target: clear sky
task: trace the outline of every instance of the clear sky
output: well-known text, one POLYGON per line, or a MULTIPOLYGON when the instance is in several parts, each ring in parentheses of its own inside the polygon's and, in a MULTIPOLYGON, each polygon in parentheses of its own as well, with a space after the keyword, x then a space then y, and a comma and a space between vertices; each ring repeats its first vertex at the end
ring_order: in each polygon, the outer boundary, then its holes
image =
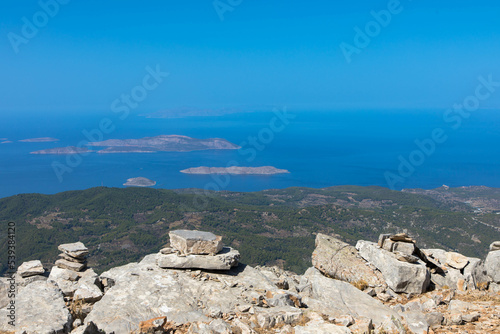
MULTIPOLYGON (((149 111, 182 106, 216 107, 278 105, 304 109, 313 108, 445 108, 474 92, 478 76, 492 75, 500 82, 500 3, 496 0, 402 0, 387 24, 375 26, 372 13, 395 7, 394 0, 350 1, 319 0, 315 1, 219 0, 215 9, 213 0, 161 0, 139 1, 115 0, 60 0, 59 8, 54 8, 52 0, 41 0, 52 5, 47 7, 34 0, 3 0, 0 15, 0 111, 107 111, 113 101, 142 83, 148 73, 146 67, 170 73, 137 107, 137 111, 149 111), (367 23, 373 29, 368 46, 360 43, 349 64, 339 45, 345 43, 355 47, 355 27, 365 30, 367 23)), ((500 92, 483 104, 487 107, 498 107, 500 92)))

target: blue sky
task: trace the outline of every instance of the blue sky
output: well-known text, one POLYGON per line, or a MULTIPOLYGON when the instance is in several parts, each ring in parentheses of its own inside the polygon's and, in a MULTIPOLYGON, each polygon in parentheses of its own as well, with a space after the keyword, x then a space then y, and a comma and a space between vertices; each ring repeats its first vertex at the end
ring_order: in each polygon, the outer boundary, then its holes
MULTIPOLYGON (((136 111, 143 112, 182 106, 193 106, 207 108, 268 106, 277 105, 300 109, 387 108, 447 108, 475 91, 478 76, 492 75, 500 81, 500 2, 491 0, 463 1, 400 0, 400 13, 391 15, 391 22, 377 34, 347 62, 339 46, 343 43, 354 44, 355 27, 363 29, 374 19, 370 12, 386 10, 390 1, 286 1, 242 0, 240 5, 237 0, 220 0, 232 9, 224 13, 222 21, 211 0, 157 1, 125 1, 63 0, 57 13, 38 29, 36 36, 24 39, 25 43, 18 44, 16 53, 11 42, 13 34, 23 37, 23 16, 33 23, 33 17, 43 9, 38 1, 3 0, 0 16, 0 111, 61 111, 68 112, 109 111, 113 101, 143 82, 147 66, 169 72, 169 76, 137 106, 136 111)), ((500 92, 484 103, 481 107, 496 108, 500 101, 500 92)), ((45 4, 57 0, 41 0, 45 4)))

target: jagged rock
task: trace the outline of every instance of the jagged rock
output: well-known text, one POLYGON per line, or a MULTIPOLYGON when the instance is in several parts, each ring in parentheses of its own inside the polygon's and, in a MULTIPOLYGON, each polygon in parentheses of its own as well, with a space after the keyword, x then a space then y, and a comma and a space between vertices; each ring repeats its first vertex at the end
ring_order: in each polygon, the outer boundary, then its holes
POLYGON ((86 263, 73 262, 62 259, 58 259, 55 263, 58 267, 75 271, 79 271, 83 270, 86 266, 86 263))
POLYGON ((171 247, 178 251, 182 255, 214 255, 220 252, 223 248, 221 236, 217 236, 212 233, 208 232, 184 230, 169 231, 170 243, 171 247))
POLYGON ((195 255, 179 256, 176 254, 158 254, 157 259, 157 263, 160 268, 194 269, 215 270, 228 270, 238 264, 240 257, 240 252, 229 247, 224 247, 221 252, 213 256, 195 255))
POLYGON ((396 242, 390 239, 385 239, 382 246, 382 249, 389 251, 387 252, 392 252, 395 244, 396 242))
POLYGON ((480 314, 476 312, 468 314, 466 314, 462 315, 462 320, 467 323, 475 322, 479 320, 480 316, 480 314))
POLYGON ((45 281, 47 280, 47 276, 37 275, 25 277, 20 276, 17 272, 15 276, 16 284, 22 287, 24 287, 34 282, 39 281, 45 281))
POLYGON ((496 241, 491 244, 490 245, 489 250, 492 251, 500 250, 500 241, 496 241))
POLYGON ((77 281, 79 279, 79 275, 74 271, 73 270, 65 269, 55 266, 51 269, 49 276, 49 279, 55 281, 61 280, 61 279, 73 282, 77 281))
POLYGON ((397 293, 415 293, 419 294, 426 291, 430 281, 430 274, 425 265, 420 263, 414 264, 398 261, 393 254, 377 247, 376 244, 366 241, 358 241, 356 247, 363 258, 375 266, 382 274, 388 286, 397 293))
POLYGON ((20 276, 23 277, 27 277, 37 275, 43 275, 45 271, 41 262, 42 261, 36 260, 32 260, 34 261, 28 261, 23 263, 19 266, 17 271, 20 276))
POLYGON ((446 268, 446 272, 441 270, 431 273, 431 280, 435 285, 439 289, 447 288, 458 289, 459 281, 464 281, 465 277, 461 273, 459 270, 452 268, 446 268))
POLYGON ((222 313, 227 314, 234 312, 237 306, 246 304, 260 291, 271 291, 274 295, 283 292, 276 287, 274 283, 256 269, 242 265, 220 274, 210 272, 210 278, 204 281, 197 280, 190 272, 177 270, 161 269, 156 264, 156 254, 146 256, 140 263, 132 263, 125 266, 114 268, 102 274, 99 278, 115 281, 114 285, 106 292, 101 300, 95 303, 92 310, 85 320, 93 322, 107 333, 113 331, 117 333, 128 333, 138 329, 140 321, 162 316, 166 316, 168 320, 181 324, 188 323, 207 322, 211 320, 205 314, 209 309, 218 308, 222 313))
POLYGON ((465 268, 465 266, 469 263, 469 259, 463 255, 455 252, 447 252, 446 255, 446 262, 445 264, 449 266, 458 270, 465 268))
POLYGON ((328 278, 322 275, 321 272, 314 268, 309 268, 302 277, 301 286, 305 287, 301 293, 304 303, 312 310, 334 317, 338 317, 347 314, 355 314, 358 316, 370 318, 376 326, 387 326, 387 329, 399 328, 401 319, 397 313, 384 305, 379 301, 369 296, 348 283, 328 278))
POLYGON ((403 317, 404 317, 408 326, 412 333, 417 334, 427 334, 429 330, 429 325, 426 318, 425 314, 419 311, 409 311, 411 312, 407 312, 403 313, 403 317))
POLYGON ((303 315, 303 311, 294 307, 286 306, 281 307, 275 307, 267 309, 259 309, 255 317, 259 326, 260 327, 266 329, 284 325, 285 324, 289 324, 291 325, 299 322, 303 315))
POLYGON ((438 312, 433 312, 425 314, 425 319, 429 326, 429 327, 433 329, 438 328, 440 327, 444 319, 444 317, 442 313, 438 312))
POLYGON ((330 277, 357 284, 366 284, 369 286, 383 285, 384 283, 382 275, 374 269, 369 267, 364 259, 358 253, 356 248, 333 237, 322 234, 316 235, 316 247, 312 255, 312 262, 314 267, 330 277))
POLYGON ((484 266, 484 262, 480 259, 476 258, 469 258, 469 264, 464 268, 463 273, 464 278, 466 283, 467 290, 480 289, 486 289, 488 285, 490 279, 487 274, 484 266))
POLYGON ((490 251, 487 256, 484 265, 485 268, 488 276, 492 279, 494 283, 500 283, 500 250, 495 250, 497 251, 490 251))
POLYGON ((85 258, 80 259, 76 258, 75 258, 64 253, 62 253, 57 256, 67 261, 80 263, 85 262, 85 258))
MULTIPOLYGON (((63 296, 60 290, 55 286, 49 282, 43 281, 36 281, 20 289, 16 297, 16 332, 30 334, 53 333, 68 333, 71 329, 72 318, 64 302, 63 296)), ((8 332, 12 330, 12 327, 6 323, 8 316, 7 309, 0 309, 0 332, 4 331, 8 332)))
POLYGON ((394 253, 397 260, 402 262, 413 263, 418 263, 420 259, 419 258, 415 256, 402 253, 398 251, 395 251, 394 253))
POLYGON ((307 323, 303 326, 298 326, 294 327, 295 334, 349 334, 352 332, 348 327, 340 326, 323 321, 319 320, 315 320, 307 323))
POLYGON ((89 252, 87 247, 81 242, 77 242, 75 243, 62 244, 57 248, 64 253, 74 258, 79 259, 85 259, 89 252))

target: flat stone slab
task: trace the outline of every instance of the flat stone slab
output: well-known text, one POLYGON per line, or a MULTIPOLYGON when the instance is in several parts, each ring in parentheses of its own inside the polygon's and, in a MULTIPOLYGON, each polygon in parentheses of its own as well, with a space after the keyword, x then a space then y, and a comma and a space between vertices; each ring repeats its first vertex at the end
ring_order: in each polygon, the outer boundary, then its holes
POLYGON ((193 269, 216 270, 229 270, 234 266, 238 265, 240 257, 240 252, 229 247, 224 247, 220 253, 214 256, 200 255, 195 255, 179 256, 176 254, 163 254, 159 253, 157 256, 157 264, 160 268, 179 269, 193 269))
POLYGON ((20 276, 23 277, 27 277, 37 275, 43 275, 45 271, 41 262, 42 261, 36 260, 32 260, 34 261, 28 261, 23 263, 19 266, 17 271, 20 276))
POLYGON ((81 242, 75 242, 77 243, 62 244, 58 246, 58 249, 62 252, 72 257, 79 259, 83 259, 87 256, 89 252, 87 247, 81 242))
POLYGON ((463 255, 455 252, 447 252, 446 255, 446 264, 451 267, 460 270, 464 268, 469 263, 469 259, 463 255))
POLYGON ((71 262, 75 262, 82 263, 86 261, 86 259, 84 258, 75 258, 64 253, 62 253, 57 256, 60 258, 71 262))
POLYGON ((62 259, 58 259, 57 261, 56 259, 55 265, 59 267, 59 268, 72 270, 78 272, 82 270, 86 267, 86 261, 85 263, 73 262, 62 259))
POLYGON ((193 230, 178 230, 169 232, 170 242, 171 247, 178 251, 182 255, 214 255, 220 252, 223 248, 221 236, 217 236, 213 233, 193 230))

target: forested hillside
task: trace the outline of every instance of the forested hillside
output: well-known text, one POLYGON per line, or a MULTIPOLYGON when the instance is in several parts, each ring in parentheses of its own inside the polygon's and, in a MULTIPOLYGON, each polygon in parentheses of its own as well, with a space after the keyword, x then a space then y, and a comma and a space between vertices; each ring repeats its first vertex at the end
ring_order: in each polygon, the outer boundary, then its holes
MULTIPOLYGON (((399 192, 377 187, 342 186, 322 189, 294 188, 248 193, 220 192, 205 196, 199 190, 189 189, 176 191, 157 189, 130 188, 122 189, 101 187, 52 195, 26 194, 0 199, 1 243, 1 254, 6 254, 7 221, 15 222, 18 264, 25 260, 40 259, 50 268, 57 256, 57 244, 81 241, 91 249, 89 264, 98 271, 139 259, 146 254, 156 252, 168 242, 168 231, 175 229, 201 229, 223 235, 225 244, 238 248, 243 255, 242 262, 250 264, 276 264, 299 273, 309 266, 316 232, 335 234, 351 244, 360 239, 376 240, 379 234, 406 231, 417 239, 421 247, 437 247, 458 251, 469 256, 484 257, 491 242, 500 239, 500 216, 496 207, 480 210, 472 206, 461 190, 461 198, 441 200, 439 196, 431 196, 424 193, 399 192)), ((475 190, 474 196, 483 196, 486 200, 490 193, 498 194, 498 189, 482 190, 480 194, 475 190)), ((4 273, 7 255, 0 259, 4 273)))

